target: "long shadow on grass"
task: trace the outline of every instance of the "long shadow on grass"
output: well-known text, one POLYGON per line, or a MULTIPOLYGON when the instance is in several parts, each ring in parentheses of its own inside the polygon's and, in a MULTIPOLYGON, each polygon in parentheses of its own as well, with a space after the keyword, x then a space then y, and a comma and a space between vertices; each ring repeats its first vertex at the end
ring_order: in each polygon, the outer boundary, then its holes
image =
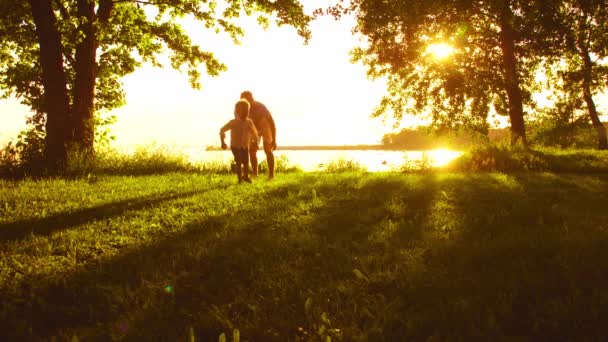
POLYGON ((603 340, 608 314, 608 264, 601 261, 608 257, 608 224, 604 216, 588 215, 588 202, 606 198, 606 179, 595 182, 600 190, 592 194, 580 181, 549 175, 485 175, 371 176, 341 176, 337 182, 327 178, 303 177, 297 182, 269 186, 265 191, 243 192, 243 203, 259 202, 261 206, 249 206, 221 216, 203 217, 167 238, 71 274, 65 279, 29 279, 19 291, 19 298, 0 294, 5 309, 0 320, 0 331, 15 339, 41 339, 62 333, 67 340, 75 331, 82 340, 185 340, 190 326, 197 340, 215 340, 220 332, 239 327, 242 337, 254 341, 293 341, 299 333, 303 340, 316 340, 319 330, 331 335, 333 340, 480 340, 603 340))
MULTIPOLYGON (((352 271, 361 268, 360 260, 373 253, 378 244, 369 242, 371 237, 379 228, 377 224, 398 215, 385 203, 401 198, 416 205, 417 210, 423 211, 430 200, 433 182, 425 178, 413 185, 398 177, 394 179, 376 178, 358 184, 355 176, 340 184, 323 184, 310 177, 301 182, 282 185, 263 192, 247 195, 242 201, 259 201, 264 205, 250 209, 242 209, 223 216, 207 217, 184 227, 183 232, 148 246, 127 252, 117 257, 74 273, 59 281, 46 279, 30 280, 32 290, 23 290, 30 300, 23 306, 12 297, 4 298, 7 304, 4 314, 3 333, 13 333, 12 338, 46 338, 73 329, 85 340, 127 339, 132 340, 176 340, 186 336, 188 326, 192 326, 197 338, 216 339, 220 332, 236 326, 249 340, 284 341, 292 338, 299 332, 312 332, 321 320, 321 310, 333 312, 353 309, 349 297, 361 289, 361 282, 352 271), (304 304, 310 297, 313 304, 306 309, 304 304), (341 287, 343 291, 336 294, 335 289, 341 287)), ((423 226, 423 214, 414 219, 423 226)), ((417 239, 418 233, 411 233, 409 239, 417 239)))
POLYGON ((232 234, 220 244, 213 247, 197 266, 190 268, 175 283, 175 307, 165 309, 162 313, 151 311, 127 336, 134 340, 145 338, 146 327, 158 326, 159 322, 173 322, 155 331, 155 335, 170 334, 162 336, 169 340, 185 335, 187 325, 192 325, 197 337, 212 341, 222 331, 238 328, 247 339, 255 341, 287 341, 299 336, 306 340, 313 339, 322 324, 329 328, 322 315, 330 313, 329 320, 334 321, 334 326, 347 331, 344 337, 347 341, 360 336, 352 328, 360 321, 345 321, 345 317, 358 310, 356 298, 362 298, 363 279, 368 270, 363 267, 366 259, 377 254, 384 256, 391 247, 374 238, 389 220, 407 220, 399 240, 403 245, 414 244, 422 235, 426 219, 424 214, 432 200, 435 189, 433 177, 410 177, 407 183, 405 178, 369 178, 359 184, 356 175, 338 184, 325 184, 312 180, 303 181, 295 186, 275 189, 268 198, 259 199, 266 202, 266 213, 238 212, 238 217, 253 217, 239 228, 240 234, 232 234), (308 208, 295 198, 290 200, 290 192, 299 194, 299 199, 311 200, 311 204, 308 208), (391 206, 395 204, 408 203, 410 210, 402 213, 391 206))
MULTIPOLYGON (((608 257, 608 218, 594 202, 608 197, 606 178, 596 180, 598 191, 594 194, 580 184, 581 178, 539 174, 507 175, 486 174, 453 177, 437 185, 446 193, 436 200, 444 215, 453 222, 449 238, 429 241, 420 263, 408 272, 396 274, 391 283, 396 285, 401 295, 373 303, 373 313, 379 313, 374 320, 383 332, 385 340, 448 340, 452 339, 475 340, 607 340, 605 327, 608 323, 608 295, 604 292, 608 282, 608 264, 602 261, 608 257)), ((431 224, 440 231, 442 220, 438 218, 431 224)))
POLYGON ((130 210, 139 210, 165 202, 177 199, 190 197, 208 191, 213 190, 218 188, 205 189, 193 191, 155 195, 133 198, 84 209, 80 209, 69 213, 62 213, 43 218, 22 220, 10 223, 0 224, 0 242, 15 241, 33 234, 40 235, 48 235, 54 232, 64 230, 95 220, 106 219, 120 215, 130 210))
MULTIPOLYGON (((26 279, 18 289, 5 289, 0 292, 1 301, 6 304, 0 314, 0 329, 6 340, 45 339, 69 329, 101 323, 100 328, 89 336, 83 336, 87 340, 112 340, 122 335, 133 333, 133 329, 124 330, 122 325, 109 325, 119 319, 127 324, 137 323, 145 317, 146 324, 153 317, 169 320, 158 326, 158 336, 162 341, 164 336, 175 336, 174 328, 183 327, 183 321, 172 327, 175 301, 171 291, 166 292, 167 285, 175 287, 178 295, 182 288, 175 286, 176 279, 191 271, 200 274, 197 269, 207 256, 206 248, 214 249, 214 245, 221 243, 222 238, 214 234, 230 234, 230 240, 241 234, 241 230, 251 226, 237 227, 232 231, 225 231, 226 224, 239 218, 251 217, 251 224, 255 224, 258 213, 239 210, 227 215, 207 217, 184 227, 183 232, 139 249, 130 250, 112 259, 82 268, 63 279, 53 279, 46 276, 42 279, 26 279)), ((217 285, 212 286, 217 295, 228 291, 230 284, 224 274, 215 274, 210 279, 217 279, 217 285)), ((267 212, 261 216, 271 215, 285 204, 281 200, 270 206, 266 206, 267 212)), ((280 199, 287 192, 283 187, 268 193, 269 198, 280 199)), ((142 326, 134 332, 151 337, 155 335, 145 334, 154 327, 142 326)), ((164 200, 177 199, 179 195, 164 196, 164 200)), ((119 206, 111 215, 117 215, 124 210, 119 206)), ((141 208, 151 202, 141 202, 141 208)), ((255 197, 242 200, 255 201, 255 197)), ((212 295, 221 301, 222 296, 212 295)), ((183 312, 177 316, 183 319, 183 312)), ((196 194, 188 193, 190 197, 196 194)), ((219 256, 212 259, 224 258, 219 256)))
POLYGON ((548 153, 541 151, 530 151, 530 154, 538 159, 542 165, 540 166, 541 170, 548 170, 552 172, 556 172, 586 174, 608 173, 608 167, 606 162, 608 158, 608 154, 604 151, 579 151, 560 154, 552 153, 548 153))

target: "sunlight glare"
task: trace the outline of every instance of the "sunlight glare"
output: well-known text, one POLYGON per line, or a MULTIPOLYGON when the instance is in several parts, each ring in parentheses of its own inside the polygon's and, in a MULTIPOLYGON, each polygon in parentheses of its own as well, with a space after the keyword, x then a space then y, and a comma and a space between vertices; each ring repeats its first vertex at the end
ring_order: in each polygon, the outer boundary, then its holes
POLYGON ((446 149, 437 149, 435 150, 429 151, 429 153, 433 162, 433 166, 439 167, 447 164, 462 154, 462 152, 448 150, 446 149))
POLYGON ((452 55, 454 51, 454 49, 451 45, 444 43, 438 43, 436 44, 432 44, 427 47, 426 52, 432 55, 435 59, 440 60, 442 60, 452 55))

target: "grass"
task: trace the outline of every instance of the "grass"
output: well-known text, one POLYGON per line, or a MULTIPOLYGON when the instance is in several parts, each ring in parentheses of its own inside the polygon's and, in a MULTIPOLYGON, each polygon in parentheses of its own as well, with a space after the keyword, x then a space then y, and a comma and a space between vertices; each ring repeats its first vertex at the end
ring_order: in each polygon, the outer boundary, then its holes
POLYGON ((187 340, 191 335, 195 341, 217 340, 220 334, 239 330, 242 341, 339 341, 451 340, 606 340, 608 317, 608 221, 608 176, 604 174, 504 173, 463 174, 459 173, 390 174, 355 172, 333 173, 280 173, 271 183, 261 178, 250 185, 237 185, 233 175, 187 172, 132 176, 101 174, 93 178, 0 181, 0 340, 62 340, 100 341, 187 340))

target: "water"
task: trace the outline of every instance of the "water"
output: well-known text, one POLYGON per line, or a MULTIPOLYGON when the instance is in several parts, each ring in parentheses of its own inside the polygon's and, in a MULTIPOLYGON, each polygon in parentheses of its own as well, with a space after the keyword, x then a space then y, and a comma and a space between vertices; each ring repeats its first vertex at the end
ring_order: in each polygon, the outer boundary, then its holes
MULTIPOLYGON (((352 161, 364 167, 369 171, 373 172, 398 170, 405 165, 416 165, 422 163, 426 165, 441 166, 461 155, 462 152, 446 150, 416 151, 359 150, 276 150, 275 158, 286 157, 289 165, 296 165, 305 171, 321 171, 330 163, 337 160, 352 161)), ((184 148, 182 152, 193 162, 221 162, 230 163, 233 157, 229 150, 221 151, 207 151, 202 148, 191 148, 184 148)), ((261 149, 258 153, 258 160, 261 162, 265 160, 265 154, 261 149)))

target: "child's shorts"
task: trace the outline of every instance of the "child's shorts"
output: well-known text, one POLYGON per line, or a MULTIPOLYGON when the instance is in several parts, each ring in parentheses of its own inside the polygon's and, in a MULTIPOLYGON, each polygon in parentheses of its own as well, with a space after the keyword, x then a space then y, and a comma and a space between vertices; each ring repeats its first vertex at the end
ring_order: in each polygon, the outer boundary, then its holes
POLYGON ((241 148, 231 147, 231 150, 233 154, 235 160, 237 164, 241 163, 247 165, 249 162, 249 156, 248 149, 244 148, 241 148))

